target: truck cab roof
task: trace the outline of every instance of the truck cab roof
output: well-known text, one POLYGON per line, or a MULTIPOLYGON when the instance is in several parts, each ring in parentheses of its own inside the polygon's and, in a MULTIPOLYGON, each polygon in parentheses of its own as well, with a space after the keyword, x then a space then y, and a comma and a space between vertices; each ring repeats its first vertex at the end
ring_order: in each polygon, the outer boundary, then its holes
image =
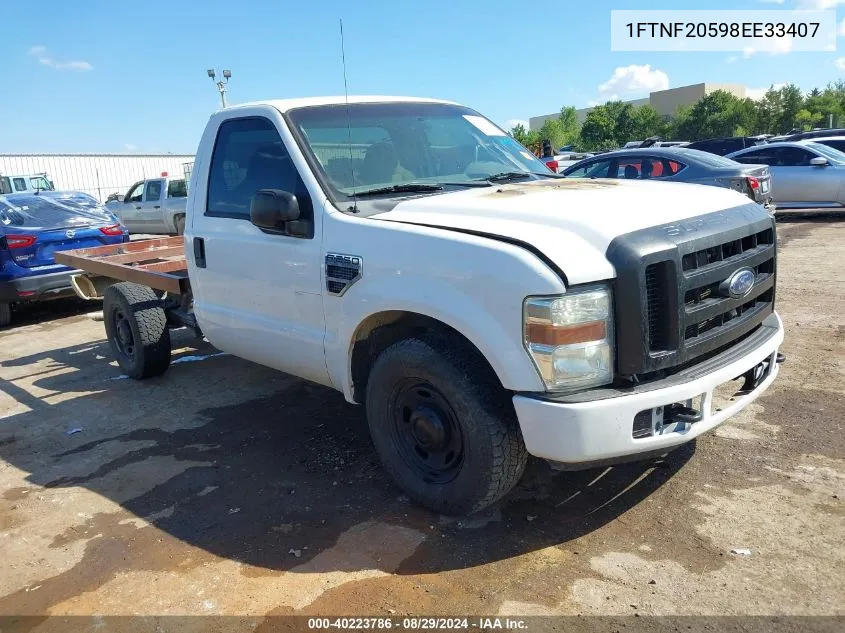
POLYGON ((426 98, 402 96, 367 95, 351 95, 347 97, 340 95, 336 96, 320 96, 300 98, 254 101, 230 106, 225 109, 226 112, 243 108, 259 106, 271 106, 282 112, 302 107, 332 105, 342 105, 348 103, 381 103, 410 102, 455 104, 455 102, 426 98))

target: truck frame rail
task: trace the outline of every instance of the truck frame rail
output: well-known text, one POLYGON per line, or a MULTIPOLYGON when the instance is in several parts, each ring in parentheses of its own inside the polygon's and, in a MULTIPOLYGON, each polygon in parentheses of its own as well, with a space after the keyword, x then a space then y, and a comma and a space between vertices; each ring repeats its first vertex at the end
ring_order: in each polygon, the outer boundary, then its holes
POLYGON ((190 289, 184 247, 184 238, 180 236, 135 241, 111 245, 56 252, 55 259, 57 263, 82 270, 93 275, 137 283, 174 294, 186 294, 190 289))

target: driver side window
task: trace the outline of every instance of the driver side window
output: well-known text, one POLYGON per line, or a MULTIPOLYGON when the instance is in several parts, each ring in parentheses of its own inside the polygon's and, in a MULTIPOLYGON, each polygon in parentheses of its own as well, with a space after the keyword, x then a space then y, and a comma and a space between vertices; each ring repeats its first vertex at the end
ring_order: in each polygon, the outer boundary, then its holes
POLYGON ((612 160, 609 159, 590 162, 586 164, 577 166, 574 170, 564 175, 570 178, 605 178, 609 177, 610 168, 612 160))
POLYGON ((143 197, 145 183, 143 181, 136 184, 129 192, 125 198, 124 202, 141 202, 143 197))

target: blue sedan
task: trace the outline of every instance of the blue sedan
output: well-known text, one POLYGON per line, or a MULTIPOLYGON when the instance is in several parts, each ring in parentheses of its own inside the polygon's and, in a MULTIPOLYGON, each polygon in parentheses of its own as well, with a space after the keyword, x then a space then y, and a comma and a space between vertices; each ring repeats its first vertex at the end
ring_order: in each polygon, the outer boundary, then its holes
POLYGON ((16 194, 0 196, 0 328, 11 323, 12 309, 19 304, 56 298, 73 294, 70 278, 76 271, 55 263, 54 255, 56 251, 98 246, 129 241, 129 233, 121 223, 95 199, 87 194, 75 192, 44 192, 36 194, 16 194))

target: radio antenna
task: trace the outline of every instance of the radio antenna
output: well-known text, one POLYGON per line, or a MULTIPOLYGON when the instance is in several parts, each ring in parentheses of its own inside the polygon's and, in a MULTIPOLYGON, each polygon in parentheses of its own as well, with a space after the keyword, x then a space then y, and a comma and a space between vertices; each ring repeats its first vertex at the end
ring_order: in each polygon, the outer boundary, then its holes
POLYGON ((349 162, 353 201, 353 205, 349 210, 354 213, 358 213, 353 160, 352 147, 351 120, 349 110, 349 104, 345 55, 344 36, 342 19, 340 19, 340 32, 344 89, 348 136, 349 162))

